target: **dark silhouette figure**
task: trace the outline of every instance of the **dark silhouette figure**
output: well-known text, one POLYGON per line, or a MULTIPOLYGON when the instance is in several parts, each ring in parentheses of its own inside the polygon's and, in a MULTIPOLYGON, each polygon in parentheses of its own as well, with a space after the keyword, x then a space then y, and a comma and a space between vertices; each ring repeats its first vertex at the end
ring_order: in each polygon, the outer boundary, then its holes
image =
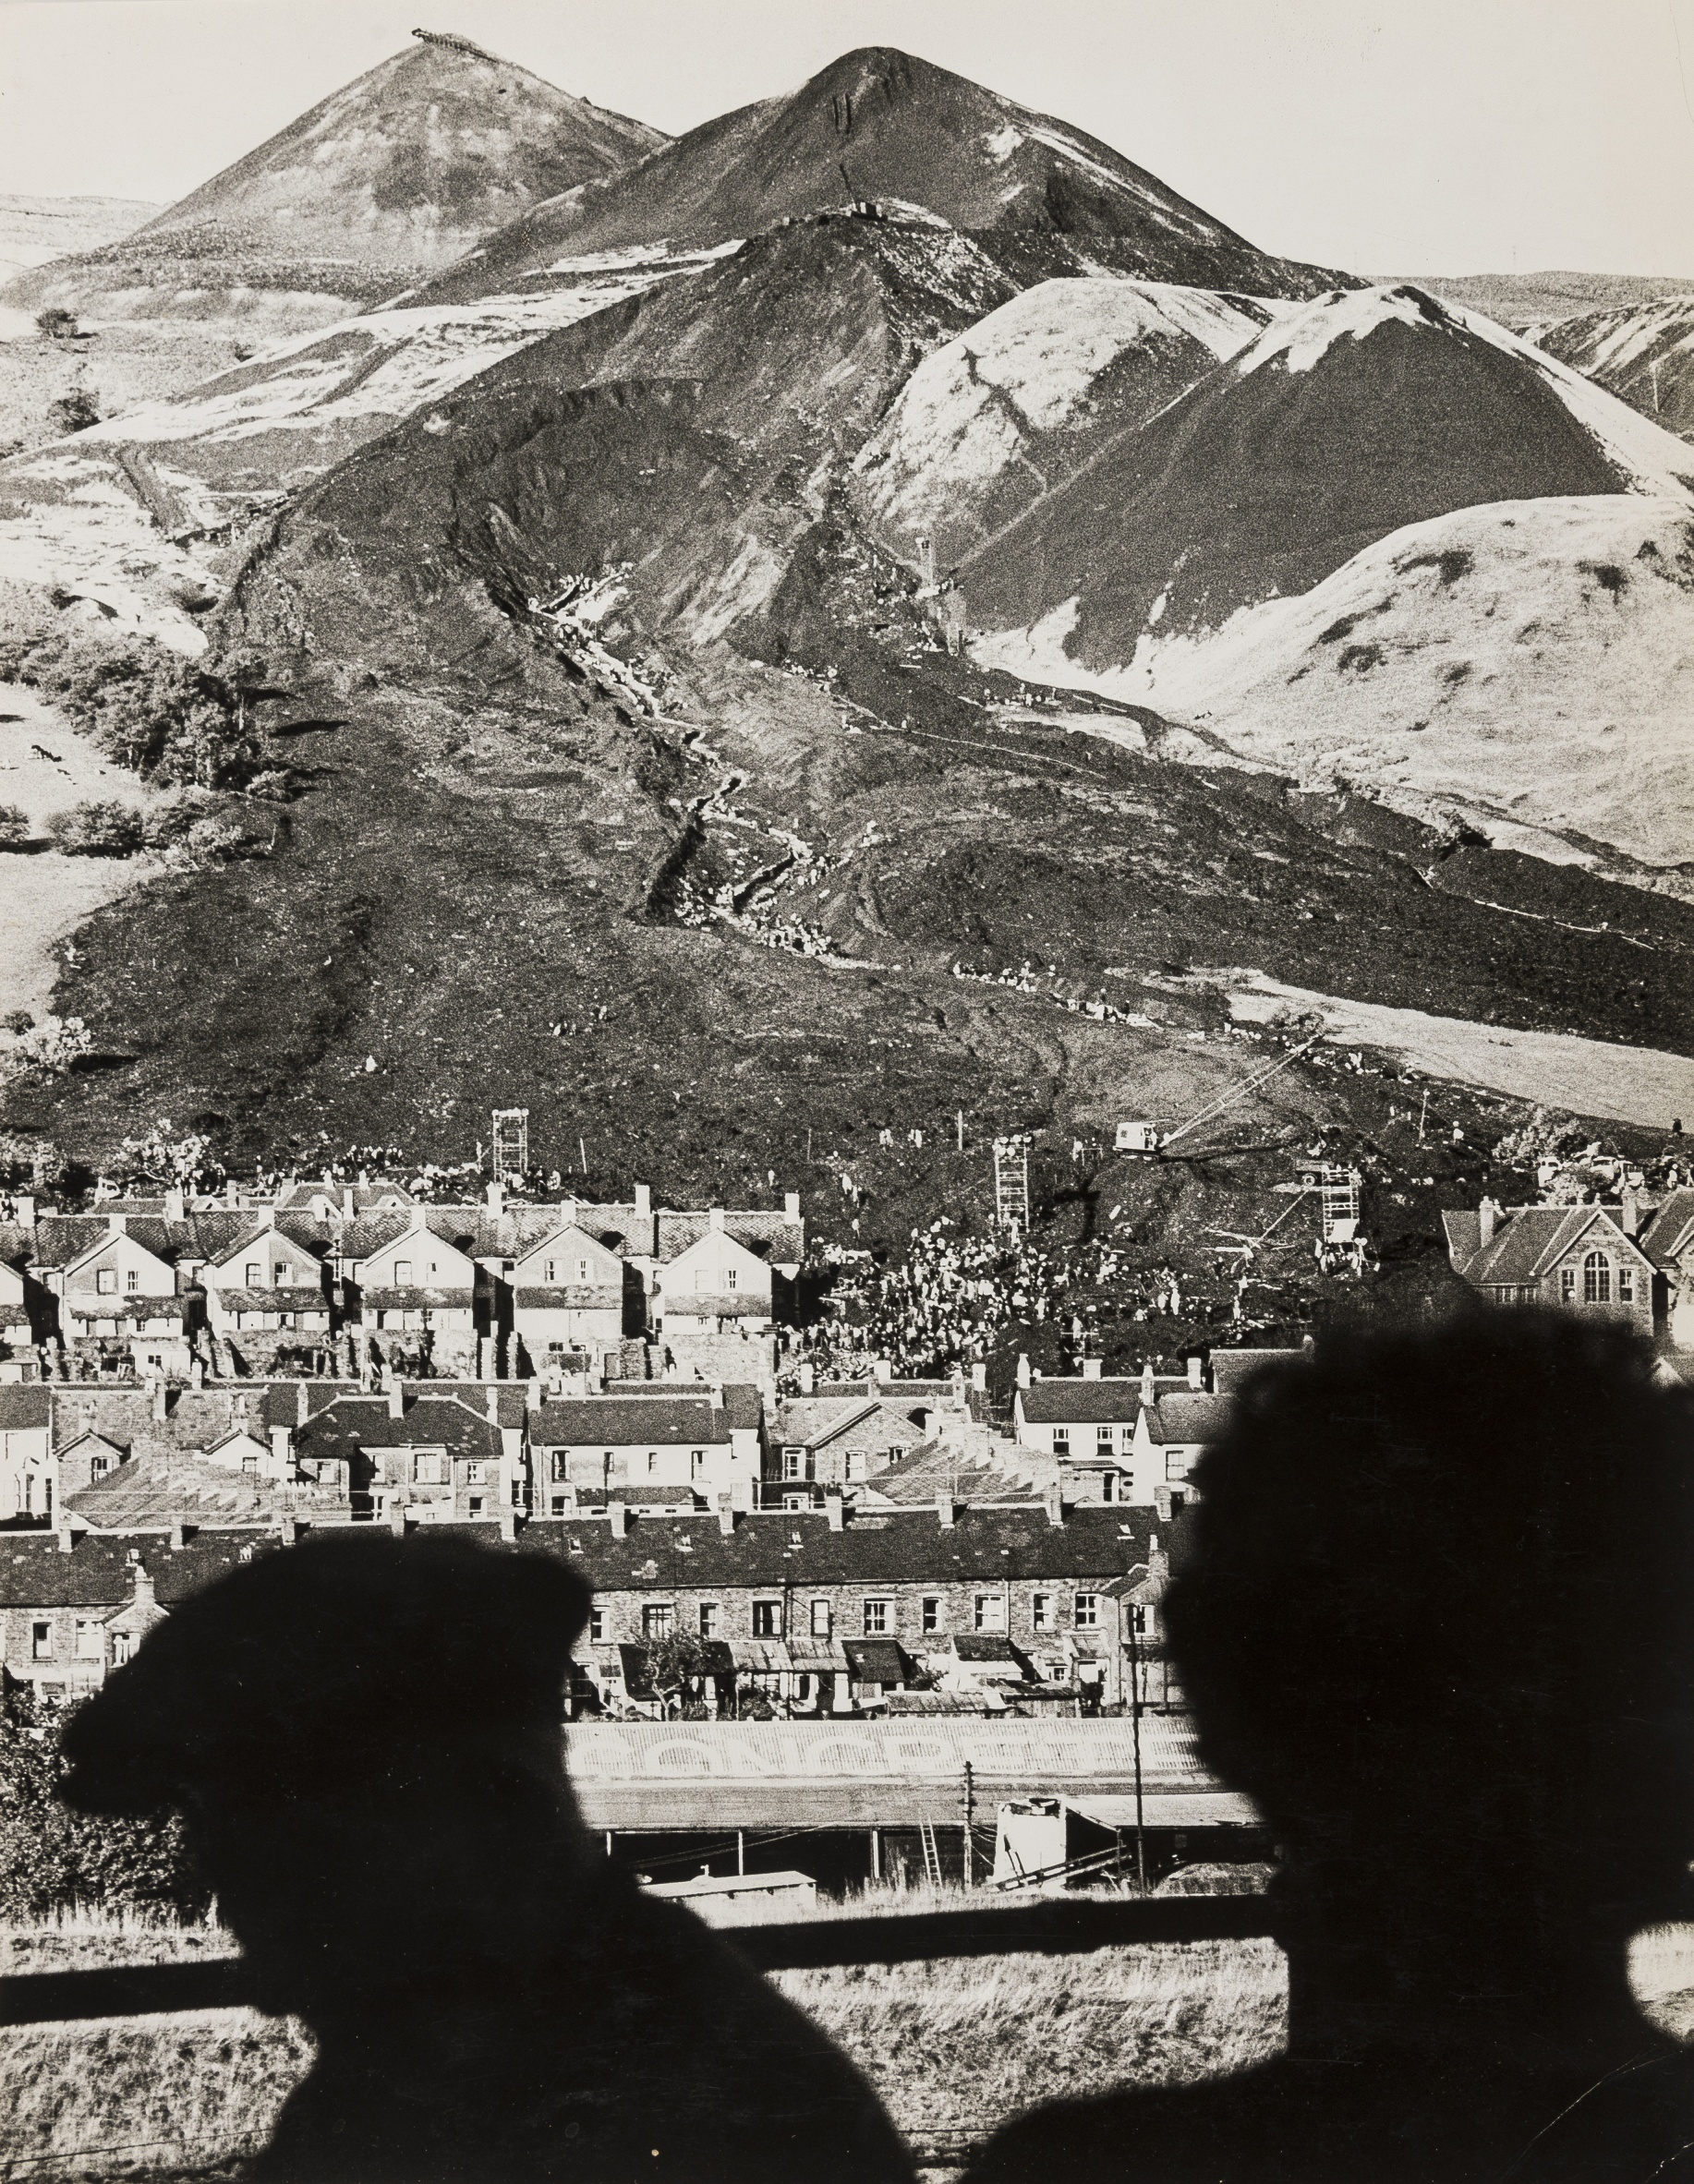
POLYGON ((319 2042, 317 2066, 288 2101, 254 2176, 268 2184, 514 2184, 544 2178, 594 2183, 908 2178, 905 2153, 869 2089, 829 2041, 688 1914, 642 1896, 583 1830, 564 1776, 560 1721, 570 1646, 587 1618, 587 1588, 567 1568, 537 1553, 502 1553, 458 1539, 354 1534, 271 1552, 176 1608, 67 1727, 71 1801, 111 1813, 182 1807, 224 1920, 241 1942, 261 2008, 303 2018, 319 2042))
POLYGON ((974 2184, 1122 2179, 1127 2184, 1635 2184, 1694 2178, 1694 2059, 1640 2014, 1626 1977, 1628 1937, 1646 1925, 1684 1914, 1694 1816, 1694 1446, 1688 1397, 1653 1385, 1649 1355, 1623 1333, 1544 1314, 1490 1312, 1435 1330, 1334 1342, 1250 1383, 1229 1431, 1195 1469, 1199 1499, 1179 1533, 1168 1631, 1209 1762, 1258 1804, 1284 1850, 1271 1900, 1290 1977, 1288 2054, 1247 2074, 1186 2088, 1132 2090, 1035 2112, 1006 2130, 977 2163, 974 2184))

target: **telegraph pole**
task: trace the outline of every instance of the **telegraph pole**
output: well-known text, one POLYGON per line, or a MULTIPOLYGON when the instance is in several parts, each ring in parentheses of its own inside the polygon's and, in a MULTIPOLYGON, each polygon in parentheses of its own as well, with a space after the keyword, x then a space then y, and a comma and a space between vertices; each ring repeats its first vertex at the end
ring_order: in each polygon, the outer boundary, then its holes
POLYGON ((962 1874, 964 1886, 967 1889, 974 1887, 974 1772, 972 1763, 966 1761, 963 1768, 964 1828, 962 1874))

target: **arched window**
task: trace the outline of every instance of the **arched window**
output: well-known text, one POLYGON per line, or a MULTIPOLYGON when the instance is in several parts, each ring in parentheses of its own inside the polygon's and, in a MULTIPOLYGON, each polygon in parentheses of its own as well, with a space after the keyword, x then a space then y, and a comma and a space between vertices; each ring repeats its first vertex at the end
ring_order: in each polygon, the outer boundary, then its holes
POLYGON ((1591 1305, 1610 1303, 1612 1295, 1612 1270, 1610 1259, 1604 1252, 1596 1250, 1588 1254, 1583 1261, 1584 1303, 1591 1305))

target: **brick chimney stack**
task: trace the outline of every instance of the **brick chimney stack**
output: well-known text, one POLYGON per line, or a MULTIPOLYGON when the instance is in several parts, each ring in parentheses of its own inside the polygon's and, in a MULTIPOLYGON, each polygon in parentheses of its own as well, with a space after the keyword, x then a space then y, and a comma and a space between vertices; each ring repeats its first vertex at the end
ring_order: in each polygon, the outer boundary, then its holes
POLYGON ((1084 1381, 1098 1381, 1102 1378, 1103 1359, 1098 1357, 1085 1357, 1081 1361, 1082 1376, 1084 1381))
POLYGON ((799 1192, 786 1192, 784 1199, 784 1213, 786 1220, 792 1224, 797 1225, 802 1218, 801 1208, 801 1198, 799 1192))
POLYGON ((937 1492, 936 1504, 938 1525, 944 1529, 954 1528, 956 1518, 956 1506, 951 1488, 943 1488, 937 1492))
POLYGON ((1190 1354, 1186 1359, 1188 1384, 1191 1392, 1204 1392, 1204 1360, 1199 1354, 1190 1354))
POLYGON ((386 1384, 387 1413, 390 1418, 395 1420, 403 1419, 405 1414, 404 1383, 391 1373, 386 1384))
POLYGON ((629 1514, 628 1504, 620 1501, 612 1501, 607 1505, 612 1538, 622 1539, 627 1537, 629 1514))
POLYGON ((1491 1244, 1495 1235, 1497 1218, 1500 1209, 1492 1198, 1484 1196, 1479 1205, 1479 1245, 1485 1249, 1491 1244))
POLYGON ((489 1422, 498 1424, 500 1412, 499 1389, 497 1384, 490 1382, 485 1388, 485 1406, 489 1422))
POLYGON ((1057 1480, 1046 1490, 1045 1500, 1048 1524, 1053 1526, 1062 1526, 1064 1520, 1061 1486, 1057 1480))
POLYGON ((844 1497, 839 1486, 831 1485, 826 1490, 824 1506, 829 1527, 831 1532, 841 1532, 844 1527, 844 1497))
MULTIPOLYGON (((734 1510, 732 1502, 727 1499, 720 1499, 717 1508, 717 1518, 720 1534, 727 1538, 732 1537, 734 1529, 734 1510)), ((830 1528, 839 1528, 833 1516, 830 1528)))
POLYGON ((1032 1374, 1027 1354, 1020 1353, 1017 1359, 1016 1370, 1016 1384, 1019 1389, 1027 1390, 1032 1386, 1032 1374))

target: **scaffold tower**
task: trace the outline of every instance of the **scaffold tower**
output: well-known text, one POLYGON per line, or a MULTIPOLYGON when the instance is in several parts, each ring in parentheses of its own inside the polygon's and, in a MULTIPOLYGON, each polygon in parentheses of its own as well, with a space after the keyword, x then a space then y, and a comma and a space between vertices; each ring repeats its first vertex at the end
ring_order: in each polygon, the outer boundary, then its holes
POLYGON ((1321 1209, 1321 1239, 1325 1243, 1351 1243, 1358 1238, 1360 1217, 1360 1196, 1362 1176, 1357 1169, 1324 1164, 1301 1170, 1300 1180, 1306 1188, 1319 1193, 1321 1209))
POLYGON ((494 1176, 498 1181, 510 1175, 522 1176, 529 1167, 528 1126, 529 1110, 522 1108, 492 1111, 492 1164, 494 1176))
POLYGON ((1015 1225, 1020 1233, 1026 1233, 1029 1225, 1028 1135, 996 1138, 993 1146, 997 1223, 1002 1229, 1015 1225))

